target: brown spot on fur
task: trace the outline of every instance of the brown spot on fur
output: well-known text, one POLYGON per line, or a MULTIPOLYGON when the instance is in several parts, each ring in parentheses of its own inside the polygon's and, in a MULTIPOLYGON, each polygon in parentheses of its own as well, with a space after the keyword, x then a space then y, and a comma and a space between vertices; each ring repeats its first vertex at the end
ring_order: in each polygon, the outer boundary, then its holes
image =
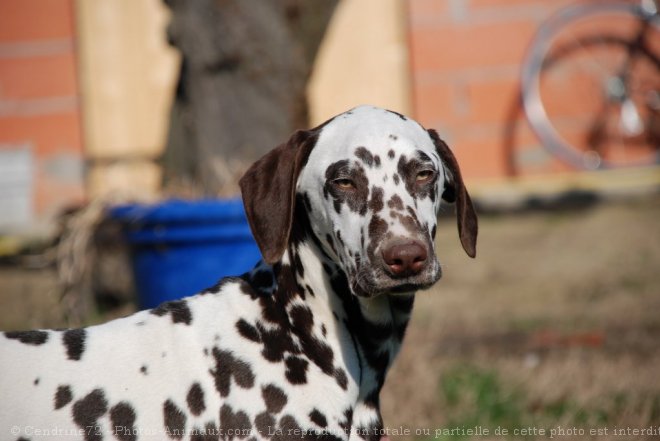
POLYGON ((85 347, 86 331, 85 329, 71 329, 64 332, 62 336, 64 345, 65 345, 68 359, 73 360, 80 360, 84 351, 85 347))
POLYGON ((121 441, 133 441, 137 440, 137 434, 134 426, 136 418, 136 413, 132 406, 126 402, 121 402, 111 408, 110 411, 111 429, 117 439, 121 441))
POLYGON ((247 339, 257 343, 261 342, 261 337, 258 329, 249 323, 244 319, 240 319, 236 324, 236 328, 241 336, 247 339))
POLYGON ((236 438, 245 439, 252 428, 248 415, 243 411, 233 412, 232 408, 224 403, 220 410, 220 429, 224 435, 223 439, 230 441, 236 438))
POLYGON ((286 395, 284 391, 278 387, 270 383, 269 385, 262 387, 262 396, 267 409, 269 413, 275 414, 279 413, 283 408, 286 404, 288 400, 286 395))
POLYGON ((271 433, 276 423, 274 417, 267 412, 262 412, 255 417, 255 421, 254 423, 257 429, 261 434, 262 436, 266 437, 268 433, 271 433))
POLYGON ((368 234, 372 245, 375 245, 376 242, 380 241, 388 230, 387 222, 377 215, 373 215, 371 220, 369 224, 368 230, 368 234))
POLYGON ((324 428, 327 427, 327 419, 323 413, 322 413, 318 410, 314 408, 309 414, 309 417, 311 421, 320 427, 324 428))
POLYGON ((372 262, 376 262, 375 255, 375 250, 385 237, 388 230, 388 225, 386 221, 376 214, 373 215, 369 224, 368 230, 369 240, 369 244, 367 248, 367 255, 372 262))
POLYGON ((67 385, 59 385, 54 397, 54 409, 57 410, 63 407, 69 403, 72 399, 72 393, 70 387, 67 385))
POLYGON ((212 352, 216 362, 215 369, 210 371, 215 381, 216 388, 223 398, 229 395, 231 384, 232 377, 237 385, 243 388, 251 388, 254 384, 254 375, 249 365, 243 361, 234 357, 233 353, 213 348, 212 352))
POLYGON ((198 416, 205 410, 205 406, 204 393, 199 383, 194 383, 189 390, 186 399, 189 408, 193 415, 198 416))
POLYGON ((174 323, 182 323, 190 326, 192 319, 192 315, 190 309, 189 309, 185 300, 176 300, 163 303, 151 311, 152 314, 159 316, 163 316, 170 313, 173 324, 174 323))
POLYGON ((337 368, 335 372, 335 378, 338 384, 343 390, 347 390, 348 380, 346 374, 346 372, 341 368, 337 368))
POLYGON ((45 343, 48 339, 49 334, 45 331, 35 330, 30 331, 10 331, 4 333, 5 337, 9 339, 15 339, 23 343, 37 346, 45 343))
POLYGON ((301 358, 293 356, 288 356, 285 361, 286 368, 285 375, 288 381, 292 384, 307 384, 307 376, 306 376, 309 363, 305 360, 301 358))
POLYGON ((391 209, 399 210, 403 210, 403 202, 399 195, 394 194, 389 200, 388 203, 388 207, 391 209))
POLYGON ((369 208, 374 214, 382 210, 384 206, 383 199, 383 189, 379 187, 373 186, 371 193, 371 198, 369 202, 369 208))
POLYGON ((370 151, 363 146, 361 146, 355 149, 355 156, 368 166, 371 167, 374 165, 374 157, 370 151))
POLYGON ((72 411, 74 421, 80 428, 85 430, 84 437, 86 441, 103 439, 100 428, 97 420, 107 412, 108 404, 103 392, 101 389, 95 389, 83 398, 74 403, 72 411))
POLYGON ((163 406, 164 426, 171 439, 183 439, 185 434, 186 416, 171 400, 167 399, 163 406))

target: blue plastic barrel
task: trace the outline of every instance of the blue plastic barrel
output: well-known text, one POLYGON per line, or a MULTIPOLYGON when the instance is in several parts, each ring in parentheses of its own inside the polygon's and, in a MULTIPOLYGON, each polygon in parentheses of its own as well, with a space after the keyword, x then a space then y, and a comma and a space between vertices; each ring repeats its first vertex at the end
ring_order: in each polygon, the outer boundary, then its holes
POLYGON ((261 257, 259 250, 251 234, 242 203, 239 199, 223 200, 201 200, 195 201, 171 200, 153 205, 121 205, 110 210, 110 217, 121 222, 132 251, 133 267, 140 308, 153 308, 165 301, 172 300, 196 293, 215 284, 221 277, 241 274, 251 269, 261 257))

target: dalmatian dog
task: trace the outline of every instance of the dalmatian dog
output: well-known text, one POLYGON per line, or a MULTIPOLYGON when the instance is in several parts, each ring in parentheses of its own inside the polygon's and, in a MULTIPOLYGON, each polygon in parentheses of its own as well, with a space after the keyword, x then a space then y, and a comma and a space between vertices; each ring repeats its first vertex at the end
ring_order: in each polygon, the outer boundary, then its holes
POLYGON ((253 270, 241 276, 225 278, 204 292, 98 326, 79 329, 0 332, 0 439, 5 440, 265 440, 378 440, 386 434, 379 409, 379 393, 404 337, 416 291, 430 287, 442 276, 434 248, 437 215, 443 199, 456 204, 459 237, 468 256, 475 257, 477 219, 454 155, 437 133, 398 113, 364 105, 344 113, 311 130, 300 131, 252 165, 240 182, 247 218, 263 257, 253 270))

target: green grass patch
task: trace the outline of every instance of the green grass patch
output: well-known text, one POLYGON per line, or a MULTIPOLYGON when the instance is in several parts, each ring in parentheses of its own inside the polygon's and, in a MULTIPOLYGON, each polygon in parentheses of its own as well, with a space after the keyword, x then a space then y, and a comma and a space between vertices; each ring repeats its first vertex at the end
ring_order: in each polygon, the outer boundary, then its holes
MULTIPOLYGON (((440 395, 442 406, 447 412, 446 427, 484 427, 494 431, 497 427, 508 428, 521 427, 526 416, 524 407, 525 403, 522 392, 513 388, 508 388, 503 385, 495 371, 482 369, 471 365, 461 365, 453 368, 443 375, 440 382, 440 395)), ((437 439, 463 439, 469 436, 452 436, 440 435, 437 439)))
POLYGON ((476 430, 488 429, 490 437, 507 430, 507 438, 534 439, 540 436, 529 434, 521 434, 521 429, 528 428, 546 429, 546 436, 551 429, 561 425, 567 425, 584 428, 587 433, 592 428, 621 425, 626 414, 647 415, 643 424, 660 424, 660 393, 646 393, 634 395, 618 392, 603 397, 594 405, 586 408, 570 397, 549 402, 532 402, 523 388, 510 385, 501 379, 497 371, 468 364, 460 364, 448 370, 442 375, 439 385, 439 401, 445 415, 444 421, 432 437, 419 437, 428 440, 453 440, 474 438, 467 433, 468 429, 476 430))

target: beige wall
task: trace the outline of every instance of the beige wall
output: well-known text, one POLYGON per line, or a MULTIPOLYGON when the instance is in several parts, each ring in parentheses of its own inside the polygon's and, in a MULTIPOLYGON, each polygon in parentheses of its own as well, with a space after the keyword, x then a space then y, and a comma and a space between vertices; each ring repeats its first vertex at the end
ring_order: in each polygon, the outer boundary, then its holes
POLYGON ((315 125, 339 113, 361 104, 371 104, 408 114, 411 110, 410 95, 410 81, 406 29, 406 11, 405 0, 340 0, 319 51, 308 90, 311 124, 315 125))
POLYGON ((178 75, 179 57, 177 51, 167 45, 165 32, 169 19, 169 11, 160 0, 77 0, 76 7, 83 109, 84 141, 86 153, 92 164, 88 177, 89 192, 91 197, 106 196, 140 197, 156 195, 160 180, 160 169, 150 161, 162 152, 166 138, 173 92, 178 75))

